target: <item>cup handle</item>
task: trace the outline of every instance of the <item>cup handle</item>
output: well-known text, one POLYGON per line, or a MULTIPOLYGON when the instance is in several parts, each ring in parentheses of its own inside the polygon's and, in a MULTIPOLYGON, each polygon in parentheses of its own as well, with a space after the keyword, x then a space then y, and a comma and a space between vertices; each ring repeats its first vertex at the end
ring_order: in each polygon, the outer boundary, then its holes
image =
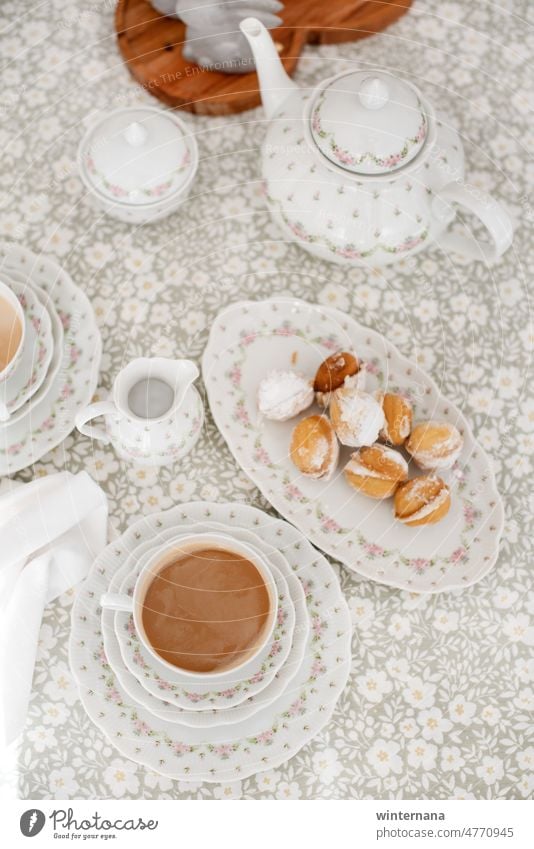
POLYGON ((103 593, 100 599, 100 605, 104 608, 116 611, 129 612, 133 612, 133 599, 128 595, 120 593, 103 593))
POLYGON ((467 237, 447 231, 437 238, 438 244, 445 250, 454 252, 475 260, 483 260, 489 265, 494 264, 511 245, 513 237, 513 226, 510 217, 502 205, 488 194, 471 185, 454 182, 445 186, 441 191, 437 192, 432 205, 433 212, 439 220, 450 222, 454 216, 453 203, 459 204, 479 218, 488 231, 491 242, 481 242, 473 237, 467 237))
POLYGON ((106 444, 111 442, 110 438, 103 428, 86 424, 92 419, 99 416, 116 413, 116 408, 113 402, 105 401, 91 404, 82 410, 76 415, 75 422, 77 429, 84 435, 94 439, 99 440, 106 444))

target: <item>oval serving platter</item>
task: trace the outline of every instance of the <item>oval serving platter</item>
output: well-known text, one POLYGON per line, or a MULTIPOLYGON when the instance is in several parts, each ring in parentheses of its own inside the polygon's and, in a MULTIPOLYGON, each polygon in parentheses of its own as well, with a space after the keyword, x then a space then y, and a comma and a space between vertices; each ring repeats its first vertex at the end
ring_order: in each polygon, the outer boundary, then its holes
MULTIPOLYGON (((278 512, 297 527, 316 546, 361 576, 407 591, 433 593, 468 587, 482 578, 495 563, 505 515, 489 459, 475 439, 461 411, 441 394, 433 379, 406 358, 386 338, 336 310, 290 298, 275 298, 264 301, 234 303, 216 317, 203 357, 203 375, 214 420, 238 463, 278 512), (454 423, 464 437, 463 451, 452 469, 439 473, 451 489, 451 510, 439 524, 409 528, 393 518, 393 500, 375 501, 351 489, 343 477, 343 468, 353 449, 342 448, 340 462, 335 474, 328 482, 304 477, 288 458, 291 431, 300 418, 321 411, 315 405, 288 422, 267 421, 257 410, 256 396, 259 383, 270 369, 298 370, 312 378, 321 361, 337 350, 354 351, 365 366, 365 391, 401 392, 412 401, 415 420, 440 419, 454 423)), ((410 477, 422 473, 410 462, 410 477)))

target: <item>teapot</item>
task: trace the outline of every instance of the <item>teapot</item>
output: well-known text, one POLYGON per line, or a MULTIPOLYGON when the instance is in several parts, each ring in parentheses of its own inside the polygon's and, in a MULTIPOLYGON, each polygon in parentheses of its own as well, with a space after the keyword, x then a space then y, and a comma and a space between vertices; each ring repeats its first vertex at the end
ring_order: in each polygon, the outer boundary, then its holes
POLYGON ((200 375, 197 366, 189 360, 174 360, 156 357, 135 359, 122 369, 115 379, 110 400, 91 404, 76 415, 76 426, 81 433, 106 444, 111 443, 120 458, 142 465, 167 465, 182 458, 192 450, 200 435, 204 417, 202 401, 192 382, 200 375), (88 424, 93 418, 104 416, 104 427, 88 424))
POLYGON ((286 73, 268 31, 258 19, 248 17, 239 24, 252 49, 258 74, 263 106, 269 123, 262 147, 263 190, 271 215, 287 236, 316 257, 348 265, 382 266, 405 258, 436 242, 443 250, 494 264, 512 243, 512 223, 504 207, 489 195, 464 181, 464 153, 458 132, 435 115, 433 108, 416 86, 381 69, 366 69, 344 72, 321 82, 312 92, 299 89, 286 73), (487 242, 449 230, 457 208, 476 216, 485 228, 487 242))

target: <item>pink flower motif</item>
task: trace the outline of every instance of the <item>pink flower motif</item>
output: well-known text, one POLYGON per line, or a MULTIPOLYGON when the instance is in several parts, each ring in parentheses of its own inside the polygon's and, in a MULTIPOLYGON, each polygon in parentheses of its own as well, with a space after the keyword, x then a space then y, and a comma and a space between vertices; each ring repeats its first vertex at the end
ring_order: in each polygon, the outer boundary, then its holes
POLYGON ((451 555, 449 559, 451 563, 458 563, 466 559, 467 555, 466 549, 464 547, 460 547, 454 551, 451 555))
POLYGON ((262 671, 258 671, 256 674, 249 679, 251 683, 255 684, 256 683, 260 683, 264 678, 264 674, 262 671))
POLYGON ((319 617, 314 617, 312 628, 313 634, 317 637, 321 636, 325 628, 325 623, 320 620, 319 617))
POLYGON ((230 688, 226 690, 224 690, 220 692, 220 696, 227 699, 231 699, 235 694, 237 691, 235 687, 234 688, 230 688))
POLYGON ((472 525, 478 514, 472 505, 468 504, 464 504, 464 518, 467 524, 472 525))
POLYGON ((258 735, 256 739, 259 744, 268 745, 272 744, 273 738, 273 733, 271 729, 262 733, 258 735))
POLYGON ((323 674, 326 670, 326 668, 319 659, 315 659, 312 665, 311 672, 311 677, 314 678, 318 677, 318 675, 323 674))
POLYGON ((422 574, 430 564, 430 560, 425 559, 421 558, 416 558, 411 561, 411 564, 417 574, 422 574))
POLYGON ((379 371, 379 367, 377 363, 373 361, 368 361, 363 364, 363 369, 367 372, 371 374, 377 374, 379 371))
POLYGON ((274 331, 274 335, 285 337, 290 337, 295 335, 295 330, 290 327, 291 326, 286 325, 282 325, 282 326, 278 328, 274 331))
POLYGON ((41 426, 41 430, 49 430, 53 428, 54 426, 54 418, 50 416, 46 419, 43 422, 41 426))
POLYGON ((248 414, 242 402, 238 402, 235 409, 235 418, 239 421, 241 421, 244 425, 249 426, 250 422, 248 414))
POLYGON ((258 447, 255 452, 255 460, 260 463, 264 465, 271 465, 271 461, 268 453, 263 447, 258 447))
POLYGON ((73 388, 69 385, 65 384, 62 389, 60 395, 62 399, 65 399, 71 396, 74 392, 73 388))
POLYGON ((326 533, 338 533, 341 529, 338 523, 333 519, 328 517, 324 517, 321 521, 322 530, 326 533))
POLYGON ((15 443, 10 446, 7 450, 7 454, 12 455, 12 456, 17 455, 21 451, 23 447, 23 442, 18 442, 20 443, 15 443))
POLYGON ((191 702, 193 703, 197 703, 203 700, 205 698, 201 694, 193 692, 189 692, 185 694, 187 699, 191 702))
POLYGON ((222 744, 214 747, 214 753, 222 759, 225 760, 231 756, 232 752, 232 746, 229 744, 222 744))
POLYGON ((138 734, 142 736, 148 736, 150 731, 149 726, 144 722, 140 720, 136 720, 134 723, 134 726, 138 734))
POLYGON ((135 633, 135 627, 133 619, 134 618, 130 616, 127 626, 127 633, 132 637, 135 633))
POLYGON ((70 323, 71 318, 70 314, 62 312, 63 311, 58 311, 58 314, 62 323, 64 330, 68 330, 70 323))
POLYGON ((321 345, 329 350, 339 350, 339 344, 336 340, 329 337, 319 339, 319 342, 321 345))
POLYGON ((279 608, 277 614, 277 624, 279 625, 283 625, 287 617, 287 611, 282 608, 279 608))
POLYGON ((253 332, 250 332, 243 335, 242 335, 241 339, 241 343, 246 346, 250 345, 251 344, 256 340, 257 336, 257 334, 253 332))
POLYGON ((191 747, 183 743, 178 741, 173 743, 172 748, 175 754, 180 756, 192 752, 191 747))
POLYGON ((111 688, 108 692, 108 696, 111 701, 115 703, 119 703, 122 699, 120 694, 116 688, 111 688))
POLYGON ((239 387, 241 380, 242 374, 241 370, 239 366, 235 366, 229 373, 229 377, 231 382, 235 387, 239 387))
POLYGON ((41 325, 41 321, 40 319, 36 317, 32 317, 31 322, 31 323, 34 328, 36 332, 39 332, 41 325))
POLYGON ((369 555, 373 557, 376 556, 383 556, 384 552, 383 548, 375 544, 368 543, 364 545, 364 548, 369 555))
POLYGON ((302 698, 300 698, 291 704, 288 712, 291 716, 295 716, 300 714, 304 712, 304 702, 302 698))
POLYGON ((342 248, 336 251, 337 254, 346 258, 360 258, 362 253, 355 248, 351 247, 345 247, 347 248, 342 248))
POLYGON ((285 488, 285 495, 288 500, 292 500, 296 499, 299 500, 303 498, 303 494, 298 487, 292 484, 288 484, 285 488))
POLYGON ((81 352, 79 348, 78 349, 75 345, 71 345, 70 348, 70 362, 75 364, 78 360, 81 352))
POLYGON ((158 687, 159 689, 164 691, 168 691, 172 689, 172 684, 164 679, 160 679, 158 682, 158 687))
POLYGON ((276 641, 272 646, 269 655, 269 657, 273 657, 280 653, 281 649, 281 645, 280 641, 276 641))

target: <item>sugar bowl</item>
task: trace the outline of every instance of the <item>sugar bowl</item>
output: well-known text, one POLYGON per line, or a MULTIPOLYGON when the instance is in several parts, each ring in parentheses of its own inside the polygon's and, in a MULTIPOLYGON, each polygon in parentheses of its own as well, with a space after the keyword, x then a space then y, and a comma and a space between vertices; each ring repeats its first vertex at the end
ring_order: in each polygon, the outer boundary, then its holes
POLYGON ((198 148, 193 132, 184 121, 172 112, 153 107, 138 106, 117 109, 99 117, 88 129, 80 143, 77 158, 79 173, 86 188, 94 199, 107 214, 124 222, 140 225, 159 220, 175 212, 188 196, 198 167, 198 148))

